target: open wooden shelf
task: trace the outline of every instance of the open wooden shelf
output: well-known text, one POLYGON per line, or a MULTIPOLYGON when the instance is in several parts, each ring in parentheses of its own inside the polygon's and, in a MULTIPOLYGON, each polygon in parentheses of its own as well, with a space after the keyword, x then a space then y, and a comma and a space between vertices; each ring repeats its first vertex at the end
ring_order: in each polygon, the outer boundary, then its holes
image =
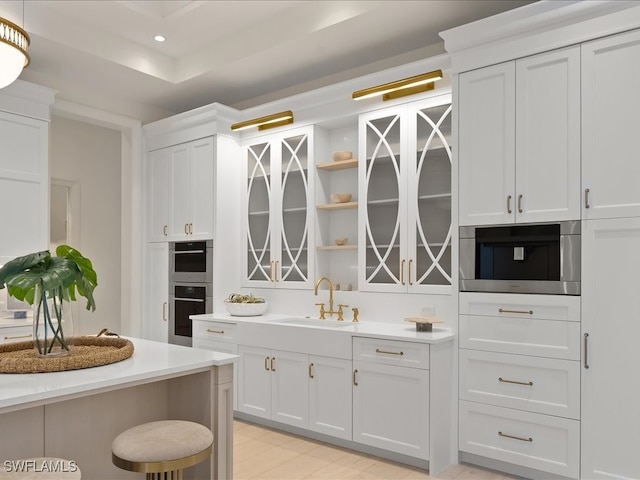
POLYGON ((340 203, 324 204, 316 205, 316 208, 322 210, 335 210, 354 209, 358 207, 358 202, 343 202, 345 203, 340 203))
POLYGON ((352 168, 356 168, 358 164, 358 158, 352 158, 352 159, 322 163, 316 165, 316 169, 330 171, 348 169, 352 168))
POLYGON ((335 245, 321 246, 317 246, 317 250, 355 250, 359 247, 355 244, 349 244, 345 245, 340 245, 342 246, 335 245))

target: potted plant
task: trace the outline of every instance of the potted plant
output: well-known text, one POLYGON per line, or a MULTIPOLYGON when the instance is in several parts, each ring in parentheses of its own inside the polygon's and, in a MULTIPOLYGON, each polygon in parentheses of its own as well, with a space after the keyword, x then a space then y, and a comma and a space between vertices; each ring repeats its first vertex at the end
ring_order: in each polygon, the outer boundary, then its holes
POLYGON ((39 355, 44 356, 69 354, 69 340, 65 336, 63 325, 64 317, 67 313, 64 305, 76 300, 76 293, 87 299, 86 309, 94 311, 96 307, 93 292, 97 284, 97 275, 90 260, 82 255, 78 250, 66 245, 59 245, 56 250, 56 257, 51 256, 48 250, 33 253, 13 259, 0 268, 0 290, 6 286, 9 295, 34 306, 34 343, 39 355))

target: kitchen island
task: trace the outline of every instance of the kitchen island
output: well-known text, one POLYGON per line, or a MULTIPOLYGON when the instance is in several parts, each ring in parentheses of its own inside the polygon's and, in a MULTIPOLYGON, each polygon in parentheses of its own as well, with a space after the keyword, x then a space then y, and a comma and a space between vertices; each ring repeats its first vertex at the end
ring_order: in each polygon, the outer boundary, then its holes
POLYGON ((234 355, 196 349, 132 338, 135 350, 130 358, 110 365, 64 372, 29 374, 0 374, 0 461, 31 457, 56 457, 74 460, 80 468, 85 478, 109 480, 140 477, 136 474, 118 469, 111 463, 111 441, 121 432, 135 425, 155 420, 170 419, 190 420, 208 426, 214 434, 214 451, 211 459, 185 471, 184 479, 232 479, 233 367, 234 355))

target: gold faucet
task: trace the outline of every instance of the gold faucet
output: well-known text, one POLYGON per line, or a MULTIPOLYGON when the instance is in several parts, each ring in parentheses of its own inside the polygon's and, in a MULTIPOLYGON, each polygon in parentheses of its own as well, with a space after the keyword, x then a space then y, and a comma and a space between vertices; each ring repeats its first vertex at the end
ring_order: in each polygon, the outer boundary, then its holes
POLYGON ((322 277, 315 283, 314 294, 318 296, 318 289, 320 285, 323 281, 327 281, 329 288, 329 310, 324 310, 324 303, 316 303, 317 306, 320 306, 320 319, 324 319, 327 313, 332 316, 334 314, 338 314, 338 320, 341 321, 343 320, 343 307, 348 307, 348 305, 340 304, 338 311, 334 311, 333 306, 333 285, 329 278, 325 277, 322 277))

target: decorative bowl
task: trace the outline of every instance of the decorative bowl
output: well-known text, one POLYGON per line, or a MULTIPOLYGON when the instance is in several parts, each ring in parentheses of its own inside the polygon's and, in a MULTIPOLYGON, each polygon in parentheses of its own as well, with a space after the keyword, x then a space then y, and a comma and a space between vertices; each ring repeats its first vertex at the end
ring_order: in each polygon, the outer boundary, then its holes
POLYGON ((348 239, 346 237, 335 238, 335 244, 339 246, 347 245, 346 244, 348 239))
POLYGON ((267 310, 268 306, 267 302, 257 303, 233 303, 225 301, 225 305, 228 313, 232 316, 258 316, 264 314, 267 310))
POLYGON ((347 160, 352 158, 352 152, 350 151, 337 151, 332 153, 332 160, 335 161, 340 161, 347 160))
POLYGON ((351 201, 352 197, 352 194, 348 193, 334 193, 330 195, 331 201, 334 203, 345 203, 351 201))

